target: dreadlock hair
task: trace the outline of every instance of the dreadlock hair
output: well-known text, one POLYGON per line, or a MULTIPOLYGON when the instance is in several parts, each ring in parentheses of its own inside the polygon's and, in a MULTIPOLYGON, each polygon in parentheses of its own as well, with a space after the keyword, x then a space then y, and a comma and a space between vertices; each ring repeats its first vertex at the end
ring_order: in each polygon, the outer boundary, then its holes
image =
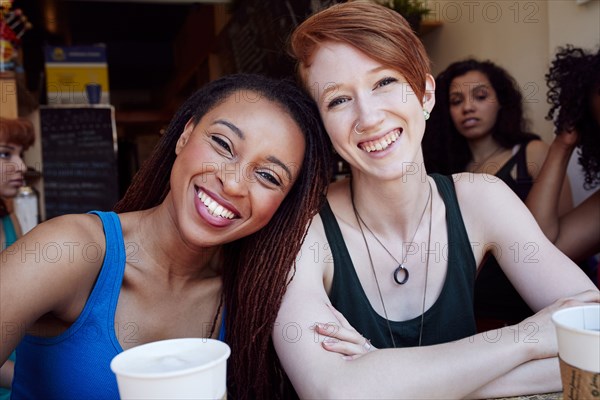
POLYGON ((582 49, 568 45, 559 49, 546 76, 548 88, 547 101, 552 105, 545 119, 554 121, 555 133, 560 133, 561 131, 574 129, 578 132, 579 138, 578 148, 579 162, 584 172, 584 186, 587 190, 600 184, 600 133, 599 116, 594 116, 590 103, 591 96, 596 95, 594 91, 600 90, 600 49, 595 53, 587 53, 582 49))
POLYGON ((254 398, 282 398, 285 378, 272 344, 271 335, 280 305, 295 264, 295 260, 306 234, 306 228, 321 206, 331 175, 330 144, 313 100, 289 80, 277 80, 253 74, 238 74, 224 77, 209 83, 194 94, 182 105, 171 122, 152 155, 136 175, 124 197, 115 207, 115 211, 120 212, 146 209, 160 204, 168 193, 170 173, 176 157, 174 147, 188 120, 198 123, 205 114, 232 95, 248 91, 253 93, 246 98, 256 99, 258 95, 280 105, 292 118, 304 134, 306 149, 298 178, 269 223, 263 228, 255 233, 223 246, 224 261, 222 273, 227 342, 232 349, 228 374, 228 396, 241 399, 254 398))
POLYGON ((457 130, 452 120, 450 112, 450 92, 452 83, 454 79, 471 71, 478 71, 486 75, 496 94, 500 107, 495 124, 492 131, 492 136, 503 148, 511 148, 517 144, 521 144, 536 139, 540 140, 539 136, 527 132, 527 122, 524 118, 523 113, 522 96, 517 84, 508 72, 490 61, 480 61, 473 59, 465 59, 451 64, 436 77, 436 104, 427 123, 423 143, 423 148, 425 164, 428 171, 449 174, 465 171, 468 163, 472 160, 472 154, 467 141, 457 130))

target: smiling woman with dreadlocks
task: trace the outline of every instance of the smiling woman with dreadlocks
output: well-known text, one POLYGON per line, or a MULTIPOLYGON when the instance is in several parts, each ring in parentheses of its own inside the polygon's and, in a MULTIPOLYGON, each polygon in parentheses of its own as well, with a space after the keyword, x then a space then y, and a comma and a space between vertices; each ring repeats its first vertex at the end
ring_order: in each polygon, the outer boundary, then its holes
POLYGON ((109 368, 110 360, 125 349, 161 339, 185 337, 219 338, 232 347, 228 393, 234 398, 270 397, 260 391, 271 386, 262 378, 274 363, 274 352, 269 348, 271 330, 286 286, 287 277, 303 239, 306 225, 319 208, 330 175, 329 146, 313 101, 291 82, 252 75, 233 75, 211 82, 197 92, 179 109, 150 159, 135 177, 123 200, 116 205, 115 212, 94 211, 88 214, 60 216, 42 223, 3 252, 0 286, 0 325, 16 328, 2 330, 1 363, 19 343, 12 398, 118 399, 116 378, 109 368), (59 257, 31 257, 31 249, 50 247, 60 250, 59 257))

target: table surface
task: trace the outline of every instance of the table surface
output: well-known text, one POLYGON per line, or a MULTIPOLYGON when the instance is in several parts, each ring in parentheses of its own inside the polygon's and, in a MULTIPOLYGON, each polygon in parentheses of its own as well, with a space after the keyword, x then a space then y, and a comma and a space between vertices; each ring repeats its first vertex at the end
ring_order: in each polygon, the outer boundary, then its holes
POLYGON ((563 400, 563 396, 562 392, 558 392, 554 393, 538 394, 533 395, 529 395, 513 397, 504 398, 498 399, 493 399, 496 400, 563 400))

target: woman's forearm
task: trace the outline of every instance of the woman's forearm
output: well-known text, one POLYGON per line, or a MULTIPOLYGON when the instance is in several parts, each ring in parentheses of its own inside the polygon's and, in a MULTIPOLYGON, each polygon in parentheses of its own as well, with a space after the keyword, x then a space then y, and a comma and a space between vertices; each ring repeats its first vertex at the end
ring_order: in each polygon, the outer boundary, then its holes
POLYGON ((546 159, 538 176, 526 200, 526 204, 538 223, 545 235, 554 243, 559 235, 559 202, 562 185, 565 179, 567 168, 573 147, 567 147, 562 143, 555 140, 550 147, 546 159))
MULTIPOLYGON (((530 344, 525 340, 516 340, 517 337, 523 338, 523 332, 513 326, 489 333, 477 335, 457 341, 428 347, 378 350, 367 354, 359 359, 348 361, 346 365, 337 365, 341 372, 338 379, 331 379, 330 375, 324 374, 321 384, 313 381, 308 391, 300 391, 305 397, 336 398, 367 398, 462 398, 485 384, 509 375, 514 368, 534 358, 533 353, 537 353, 537 344, 530 344), (396 379, 390 380, 390 371, 403 371, 396 379), (315 384, 322 387, 325 391, 315 390, 315 384)), ((494 390, 499 394, 507 392, 508 388, 501 390, 497 386, 494 390)), ((509 376, 511 384, 515 378, 509 376)))
POLYGON ((492 381, 467 396, 466 398, 475 399, 505 397, 509 397, 521 395, 535 394, 555 392, 559 392, 562 388, 560 377, 559 364, 557 357, 530 361, 519 366, 499 378, 492 381))

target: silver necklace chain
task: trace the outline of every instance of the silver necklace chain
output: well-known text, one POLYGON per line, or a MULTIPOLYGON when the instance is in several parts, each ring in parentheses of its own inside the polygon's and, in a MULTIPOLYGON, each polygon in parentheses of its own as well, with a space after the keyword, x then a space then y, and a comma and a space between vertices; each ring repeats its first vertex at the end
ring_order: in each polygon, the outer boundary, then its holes
MULTIPOLYGON (((409 271, 405 265, 408 254, 408 248, 414 243, 414 239, 417 233, 422 221, 431 197, 432 193, 431 186, 430 188, 429 195, 422 212, 417 226, 413 235, 406 248, 403 249, 403 256, 401 264, 382 242, 374 233, 365 222, 357 211, 355 213, 357 217, 364 226, 375 239, 398 265, 396 269, 394 270, 393 275, 394 280, 397 284, 402 285, 408 281, 409 277, 409 271), (398 280, 398 274, 401 270, 404 274, 403 280, 398 280)), ((355 211, 357 209, 354 207, 355 211)))
MULTIPOLYGON (((371 234, 396 262, 395 258, 379 240, 364 222, 355 206, 352 179, 350 182, 351 201, 356 220, 367 251, 371 268, 375 281, 381 303, 392 343, 393 347, 396 348, 396 345, 384 301, 369 247, 362 226, 363 224, 371 234)), ((428 179, 429 189, 429 196, 417 227, 417 232, 422 220, 428 205, 430 210, 429 215, 428 241, 426 257, 425 280, 424 285, 419 338, 418 345, 421 347, 423 330, 428 276, 429 254, 432 225, 432 210, 433 206, 432 195, 432 186, 428 179)), ((406 253, 403 258, 403 264, 406 259, 406 253)), ((396 270, 397 271, 402 267, 402 263, 396 270)), ((416 234, 416 230, 413 236, 413 241, 416 234)), ((408 275, 408 271, 404 270, 408 275)))

